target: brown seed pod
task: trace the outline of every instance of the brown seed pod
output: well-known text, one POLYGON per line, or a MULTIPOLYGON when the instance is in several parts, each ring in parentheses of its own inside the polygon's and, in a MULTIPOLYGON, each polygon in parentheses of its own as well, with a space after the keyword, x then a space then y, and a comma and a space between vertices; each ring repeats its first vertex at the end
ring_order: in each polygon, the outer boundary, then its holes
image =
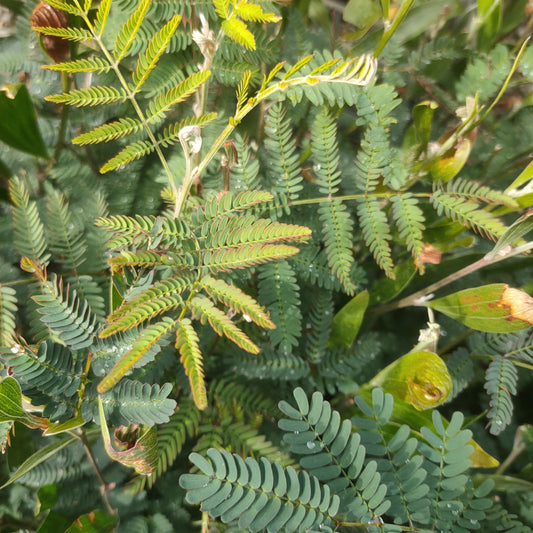
POLYGON ((57 63, 66 60, 70 53, 70 45, 69 41, 61 37, 46 35, 40 32, 40 28, 48 27, 57 28, 67 28, 69 24, 69 19, 66 13, 52 6, 45 2, 39 2, 33 11, 30 17, 30 21, 34 30, 41 35, 42 46, 46 53, 57 63))

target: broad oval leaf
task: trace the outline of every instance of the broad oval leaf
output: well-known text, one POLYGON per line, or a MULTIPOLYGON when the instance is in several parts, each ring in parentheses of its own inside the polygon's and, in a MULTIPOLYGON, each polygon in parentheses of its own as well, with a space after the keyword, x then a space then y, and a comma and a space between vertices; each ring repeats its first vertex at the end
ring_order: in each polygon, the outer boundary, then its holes
POLYGON ((460 322, 473 329, 488 332, 503 333, 522 330, 533 326, 533 298, 523 291, 518 289, 512 288, 505 284, 491 284, 483 286, 460 291, 427 303, 430 307, 460 322))

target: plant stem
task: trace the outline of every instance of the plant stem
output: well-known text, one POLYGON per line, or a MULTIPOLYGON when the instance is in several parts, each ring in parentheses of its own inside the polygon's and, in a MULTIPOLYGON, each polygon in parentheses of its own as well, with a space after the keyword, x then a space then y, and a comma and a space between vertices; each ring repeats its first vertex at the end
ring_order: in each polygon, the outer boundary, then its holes
POLYGON ((529 242, 508 252, 493 257, 490 253, 479 260, 440 280, 404 298, 391 303, 384 304, 370 311, 373 316, 380 315, 389 311, 410 306, 425 306, 425 300, 435 291, 459 279, 480 269, 517 255, 519 255, 533 249, 533 242, 529 242))
POLYGON ((209 533, 209 516, 207 512, 203 512, 202 514, 202 518, 201 533, 209 533))
POLYGON ((117 510, 113 508, 109 499, 109 489, 110 487, 105 480, 93 454, 86 436, 84 429, 80 428, 77 432, 77 436, 80 440, 99 481, 100 481, 100 491, 105 507, 109 514, 116 514, 117 510))
POLYGON ((285 91, 290 87, 309 84, 314 84, 320 81, 327 81, 341 83, 350 83, 354 85, 367 85, 374 76, 377 68, 376 60, 369 56, 362 56, 358 60, 346 63, 345 68, 340 72, 331 76, 325 75, 303 76, 283 79, 269 86, 261 88, 255 96, 248 99, 246 104, 236 110, 236 114, 230 118, 228 124, 215 141, 200 163, 184 181, 177 197, 174 214, 175 218, 180 215, 191 186, 195 178, 199 177, 238 125, 256 106, 276 93, 285 91))
MULTIPOLYGON (((394 20, 389 28, 386 28, 375 50, 374 55, 376 58, 380 55, 383 50, 385 46, 396 30, 399 25, 405 17, 408 11, 414 2, 414 0, 406 0, 401 6, 394 20)), ((384 14, 385 16, 388 14, 384 14)))

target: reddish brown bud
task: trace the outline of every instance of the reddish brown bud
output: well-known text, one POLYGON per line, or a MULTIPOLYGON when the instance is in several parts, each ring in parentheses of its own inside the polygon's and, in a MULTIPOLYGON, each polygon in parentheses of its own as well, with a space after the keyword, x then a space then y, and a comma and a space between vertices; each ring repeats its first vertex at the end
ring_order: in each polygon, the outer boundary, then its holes
POLYGON ((61 62, 68 58, 70 51, 70 45, 69 41, 61 37, 46 35, 41 32, 39 28, 44 28, 48 27, 55 28, 67 28, 69 23, 68 15, 64 12, 52 6, 45 2, 39 2, 31 14, 30 21, 34 30, 41 35, 42 46, 46 53, 57 63, 61 62))

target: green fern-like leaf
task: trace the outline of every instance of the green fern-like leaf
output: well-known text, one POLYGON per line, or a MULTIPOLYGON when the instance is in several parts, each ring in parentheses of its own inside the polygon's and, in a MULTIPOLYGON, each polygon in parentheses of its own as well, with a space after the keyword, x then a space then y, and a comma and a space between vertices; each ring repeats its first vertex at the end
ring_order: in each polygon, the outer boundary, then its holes
POLYGON ((291 136, 291 129, 290 122, 286 117, 285 109, 280 103, 270 108, 265 117, 265 134, 267 137, 264 142, 268 154, 269 164, 269 173, 272 184, 271 190, 276 193, 280 192, 285 194, 286 198, 290 199, 294 199, 298 197, 299 193, 303 188, 302 184, 303 178, 300 171, 300 159, 296 149, 296 142, 291 136))
POLYGON ((237 161, 231 169, 231 188, 236 191, 241 190, 259 190, 259 163, 257 159, 253 157, 248 143, 245 138, 237 133, 235 140, 235 148, 238 154, 237 161))
POLYGON ((115 41, 114 54, 114 58, 118 64, 127 54, 135 38, 139 31, 142 22, 147 12, 150 5, 150 0, 140 0, 137 8, 123 26, 117 36, 115 41))
POLYGON ((310 375, 310 366, 308 361, 291 351, 275 349, 265 347, 259 354, 252 357, 246 357, 242 354, 238 354, 231 359, 233 363, 233 367, 238 374, 243 376, 248 379, 267 379, 272 381, 272 383, 278 383, 284 381, 293 381, 305 378, 310 375))
POLYGON ((504 205, 510 208, 517 208, 518 204, 514 198, 510 197, 501 191, 495 190, 474 181, 458 178, 455 179, 446 183, 445 191, 450 194, 455 194, 464 198, 467 199, 478 202, 482 201, 487 203, 504 205))
POLYGON ((478 203, 462 196, 456 191, 450 193, 437 189, 434 192, 431 198, 432 203, 439 215, 444 215, 455 221, 459 222, 465 226, 481 233, 495 240, 501 236, 506 230, 506 226, 496 217, 489 212, 480 208, 478 203))
POLYGON ((424 223, 425 219, 421 209, 418 206, 417 200, 409 193, 401 193, 403 194, 391 197, 392 209, 392 216, 398 229, 400 237, 406 244, 408 249, 414 257, 418 257, 422 251, 424 246, 423 237, 424 223))
POLYGON ((67 269, 76 271, 85 260, 85 254, 87 247, 82 231, 82 228, 76 227, 73 220, 64 196, 57 191, 51 191, 47 198, 46 223, 47 232, 49 236, 48 241, 49 248, 55 256, 55 260, 67 269))
POLYGON ((385 394, 379 389, 373 389, 372 394, 372 405, 368 405, 360 395, 355 398, 356 404, 366 418, 353 417, 351 421, 358 431, 367 454, 374 457, 378 466, 378 470, 382 472, 381 480, 387 488, 387 497, 391 504, 387 514, 394 517, 395 523, 402 524, 424 523, 427 519, 429 502, 426 496, 430 489, 424 482, 427 473, 422 466, 423 460, 421 456, 416 453, 418 443, 416 438, 412 437, 410 427, 403 424, 390 435, 390 429, 387 425, 391 416, 394 401, 390 394, 385 394))
POLYGON ((497 333, 484 333, 478 332, 468 341, 473 355, 500 355, 514 359, 525 361, 527 363, 533 363, 533 334, 527 329, 519 332, 497 333))
POLYGON ((154 145, 148 141, 138 141, 130 144, 120 151, 116 156, 112 158, 99 169, 102 174, 119 168, 135 160, 146 156, 153 152, 155 149, 154 145))
POLYGON ((516 395, 517 389, 518 373, 515 366, 509 358, 496 355, 487 368, 486 377, 485 388, 490 397, 490 409, 487 416, 490 421, 489 432, 495 435, 499 434, 510 424, 513 411, 512 395, 516 395))
MULTIPOLYGON (((420 442, 419 449, 427 462, 425 468, 428 472, 425 482, 430 488, 428 495, 429 503, 429 519, 425 522, 429 527, 448 532, 453 532, 466 506, 460 499, 466 495, 466 475, 471 463, 469 458, 474 450, 472 445, 468 444, 472 437, 471 431, 461 429, 464 418, 462 414, 458 412, 454 413, 446 428, 438 411, 433 411, 432 416, 434 431, 426 427, 421 427, 421 434, 428 443, 420 442), (444 457, 447 457, 446 466, 443 466, 444 457)), ((475 527, 476 523, 470 526, 475 527)))
POLYGON ((48 328, 51 334, 67 346, 76 351, 85 349, 91 345, 94 338, 96 326, 96 318, 92 313, 87 301, 78 298, 76 290, 72 290, 68 284, 64 289, 63 278, 59 278, 54 274, 48 279, 45 272, 36 264, 24 259, 22 265, 25 270, 34 273, 40 282, 40 293, 32 298, 38 305, 38 312, 41 316, 41 320, 48 328))
POLYGON ((233 13, 244 21, 250 21, 262 23, 269 22, 278 22, 282 18, 272 13, 265 13, 260 5, 247 2, 239 2, 235 4, 235 9, 233 13))
POLYGON ((91 57, 89 58, 82 58, 72 61, 59 63, 51 65, 43 65, 43 68, 48 70, 73 73, 81 73, 92 72, 100 74, 108 72, 112 67, 106 59, 99 57, 91 57))
POLYGON ((175 321, 167 317, 163 317, 160 321, 149 326, 142 330, 129 351, 121 357, 107 376, 105 376, 99 384, 97 389, 100 394, 104 393, 113 387, 128 371, 132 369, 145 353, 158 342, 176 326, 175 321))
POLYGON ((217 118, 217 114, 213 112, 197 117, 189 117, 177 123, 172 124, 166 127, 165 128, 162 133, 158 133, 157 140, 160 145, 166 147, 179 142, 180 133, 184 127, 195 125, 201 127, 205 126, 217 118))
POLYGON ((320 193, 327 196, 328 202, 322 203, 319 207, 318 212, 322 227, 325 248, 328 261, 333 273, 338 277, 348 294, 354 294, 355 286, 350 278, 350 272, 354 261, 351 249, 352 245, 353 223, 344 204, 330 200, 338 192, 340 183, 339 156, 335 122, 332 116, 322 107, 311 128, 313 157, 315 165, 316 180, 320 193))
POLYGON ((160 217, 136 215, 135 217, 131 217, 124 215, 114 215, 110 217, 101 217, 96 220, 96 225, 114 233, 115 235, 108 243, 108 248, 123 248, 129 245, 138 248, 152 248, 154 243, 156 243, 166 248, 175 248, 180 246, 183 240, 187 238, 191 235, 191 231, 188 225, 185 221, 160 217))
POLYGON ((280 223, 266 219, 255 220, 253 215, 237 217, 219 217, 212 223, 206 223, 202 228, 202 233, 206 235, 206 251, 215 250, 224 247, 238 247, 244 245, 273 243, 286 240, 297 242, 305 242, 309 237, 311 233, 308 227, 280 223))
POLYGON ((24 183, 16 177, 10 180, 9 187, 10 198, 13 204, 12 212, 12 216, 15 235, 15 246, 18 252, 21 256, 29 258, 44 265, 48 263, 50 254, 46 252, 46 242, 44 228, 40 218, 36 203, 30 199, 28 190, 24 183))
POLYGON ((202 208, 197 208, 193 213, 193 225, 200 226, 207 220, 211 220, 220 217, 227 217, 230 215, 240 213, 247 210, 251 207, 271 201, 273 197, 271 193, 258 190, 247 190, 236 193, 230 192, 226 192, 208 199, 202 208))
POLYGON ((199 347, 199 340, 190 320, 185 318, 180 320, 176 333, 176 347, 179 351, 181 355, 181 362, 184 368, 189 381, 195 405, 198 409, 202 410, 207 407, 207 398, 204 378, 203 365, 203 359, 199 347))
POLYGON ((216 279, 209 276, 202 277, 200 286, 213 298, 219 301, 231 309, 244 315, 246 319, 252 321, 263 328, 274 329, 275 326, 263 309, 254 299, 235 286, 227 283, 221 279, 216 279))
POLYGON ((90 132, 82 134, 74 138, 72 142, 79 145, 94 144, 102 142, 106 142, 141 131, 142 125, 139 119, 125 118, 118 119, 119 120, 97 127, 90 132))
POLYGON ((310 332, 306 344, 306 353, 310 361, 316 364, 321 361, 327 349, 327 345, 331 330, 331 325, 334 311, 333 306, 332 295, 329 291, 319 290, 310 303, 310 311, 308 317, 310 324, 310 332))
POLYGON ((93 29, 95 34, 100 38, 103 33, 109 16, 112 0, 102 0, 99 5, 94 23, 93 29))
POLYGON ((292 452, 303 456, 300 462, 302 467, 321 482, 326 484, 334 494, 339 494, 341 501, 346 502, 346 512, 350 520, 366 523, 379 518, 390 506, 390 501, 385 499, 386 486, 381 483, 380 475, 377 471, 377 465, 373 460, 364 465, 366 452, 359 435, 352 432, 352 423, 348 420, 341 420, 340 414, 325 400, 320 392, 314 392, 310 402, 302 388, 296 388, 293 393, 297 408, 282 400, 279 405, 280 410, 288 417, 279 421, 278 426, 285 432, 284 439, 290 446, 292 452))
POLYGON ((448 399, 450 400, 457 396, 468 386, 474 375, 474 365, 469 353, 465 348, 458 348, 446 361, 447 368, 449 373, 452 378, 453 383, 452 396, 448 399))
POLYGON ((358 201, 357 212, 365 241, 377 263, 384 271, 389 278, 395 279, 395 274, 393 269, 392 252, 389 242, 392 238, 386 214, 383 211, 379 199, 372 197, 367 197, 358 201))
POLYGON ((208 460, 197 453, 190 454, 190 459, 200 470, 201 474, 185 474, 180 477, 180 485, 188 491, 186 498, 190 504, 202 503, 202 510, 214 517, 220 517, 224 523, 238 522, 240 528, 255 532, 265 529, 274 533, 281 530, 292 531, 319 530, 331 533, 333 524, 332 518, 337 512, 339 505, 338 495, 331 495, 329 489, 321 484, 314 476, 310 476, 305 472, 298 473, 291 467, 284 468, 263 458, 260 462, 248 457, 245 462, 239 455, 210 448, 207 452, 208 460))
POLYGON ((109 315, 107 320, 109 324, 99 335, 103 338, 107 337, 119 331, 123 331, 136 326, 140 324, 144 321, 155 317, 160 314, 177 308, 184 305, 181 295, 193 282, 191 278, 183 277, 178 278, 169 278, 158 282, 148 288, 136 294, 130 299, 125 299, 120 306, 109 315))
POLYGON ((253 50, 256 48, 255 39, 254 35, 248 28, 245 22, 236 18, 231 18, 223 21, 221 25, 224 32, 229 38, 248 49, 253 50))
POLYGON ((11 372, 26 389, 37 405, 45 403, 44 416, 48 416, 55 420, 69 418, 73 413, 76 406, 76 398, 81 381, 83 360, 73 360, 71 353, 68 349, 50 340, 39 344, 38 348, 17 345, 12 349, 4 349, 0 354, 0 359, 11 368, 11 372))
POLYGON ((187 78, 176 86, 170 89, 163 95, 161 95, 150 101, 146 117, 148 121, 152 122, 158 119, 163 118, 170 108, 179 103, 185 100, 197 91, 207 80, 211 74, 209 70, 203 70, 192 74, 187 78))
POLYGON ((12 288, 0 284, 0 347, 10 345, 15 336, 16 321, 15 314, 17 311, 17 302, 16 291, 12 288))
POLYGON ((298 253, 299 249, 293 246, 282 244, 277 244, 255 245, 246 244, 233 248, 225 248, 206 253, 203 259, 203 264, 213 272, 222 272, 236 269, 240 269, 258 265, 274 260, 284 259, 298 253))
POLYGON ((86 106, 92 106, 117 102, 125 102, 128 97, 126 91, 122 89, 118 89, 114 87, 97 86, 74 90, 70 92, 46 97, 46 100, 56 103, 72 105, 79 107, 86 106))
POLYGON ((145 53, 139 57, 136 70, 132 76, 133 81, 135 85, 134 92, 138 91, 157 64, 161 56, 166 49, 170 40, 181 20, 181 15, 176 15, 166 24, 162 28, 153 38, 149 44, 145 53))
MULTIPOLYGON (((117 425, 140 424, 151 426, 168 422, 176 406, 175 400, 167 398, 173 388, 168 382, 161 387, 128 379, 123 379, 120 384, 101 396, 107 418, 113 420, 117 425)), ((91 408, 95 415, 97 410, 96 403, 93 399, 91 408)))
POLYGON ((93 37, 91 32, 82 28, 69 27, 67 28, 45 27, 36 27, 35 30, 42 34, 72 41, 76 42, 91 41, 93 37))
POLYGON ((302 324, 302 315, 300 309, 300 290, 293 270, 287 261, 278 261, 261 267, 259 274, 259 301, 266 306, 270 313, 270 318, 277 328, 269 332, 270 340, 275 348, 279 349, 281 353, 289 355, 298 344, 300 339, 302 324))
POLYGON ((234 324, 230 318, 213 304, 210 299, 200 296, 196 296, 189 303, 191 309, 195 316, 204 324, 208 322, 218 335, 226 337, 244 350, 255 354, 259 352, 258 346, 250 340, 248 336, 234 324))

